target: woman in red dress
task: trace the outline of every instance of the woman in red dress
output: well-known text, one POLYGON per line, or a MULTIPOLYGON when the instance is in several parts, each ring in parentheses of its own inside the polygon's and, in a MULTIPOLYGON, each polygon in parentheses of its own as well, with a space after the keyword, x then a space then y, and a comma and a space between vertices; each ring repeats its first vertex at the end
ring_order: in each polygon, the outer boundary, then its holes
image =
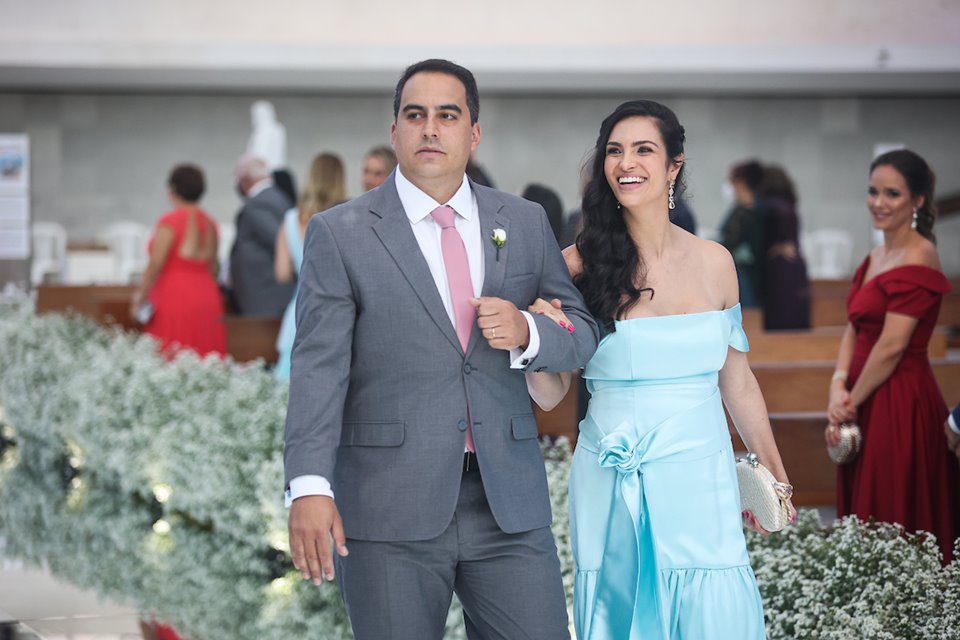
POLYGON ((131 313, 145 322, 144 331, 160 340, 164 354, 171 357, 179 349, 191 349, 202 355, 213 353, 223 355, 226 350, 226 336, 223 318, 224 310, 216 280, 218 236, 216 222, 197 205, 205 189, 204 174, 198 166, 183 164, 173 169, 168 180, 169 198, 175 209, 160 217, 149 250, 149 263, 131 303, 131 313), (152 313, 146 312, 152 306, 152 313))
POLYGON ((933 203, 934 177, 925 161, 911 150, 897 150, 879 156, 871 166, 867 203, 875 227, 883 232, 884 244, 873 249, 856 272, 847 303, 849 321, 842 340, 830 392, 826 441, 832 445, 839 441, 837 424, 856 421, 864 434, 861 452, 853 461, 838 468, 838 514, 898 523, 910 532, 925 531, 935 534, 946 564, 952 560, 954 540, 960 532, 960 496, 958 492, 958 463, 945 444, 942 427, 949 412, 933 373, 927 354, 928 343, 937 320, 943 294, 952 287, 941 271, 932 229, 936 213, 933 203))

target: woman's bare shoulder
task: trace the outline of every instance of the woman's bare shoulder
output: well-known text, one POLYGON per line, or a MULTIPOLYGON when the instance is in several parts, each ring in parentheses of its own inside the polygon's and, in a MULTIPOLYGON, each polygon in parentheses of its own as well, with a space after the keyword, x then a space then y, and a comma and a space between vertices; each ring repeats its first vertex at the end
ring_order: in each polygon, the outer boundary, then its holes
POLYGON ((562 253, 571 277, 573 277, 581 273, 583 269, 583 262, 576 245, 570 245, 563 250, 562 253))
POLYGON ((941 265, 939 256, 935 244, 927 238, 923 238, 911 244, 904 257, 904 263, 914 265, 926 266, 937 270, 941 270, 941 265))

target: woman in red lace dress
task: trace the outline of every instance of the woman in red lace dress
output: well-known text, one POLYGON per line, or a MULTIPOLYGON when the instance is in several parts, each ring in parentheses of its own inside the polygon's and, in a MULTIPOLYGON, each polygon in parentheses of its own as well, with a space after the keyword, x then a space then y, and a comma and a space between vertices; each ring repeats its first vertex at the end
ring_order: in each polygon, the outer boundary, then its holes
POLYGON ((135 318, 142 314, 147 300, 153 311, 140 316, 145 322, 144 331, 160 340, 165 354, 171 356, 179 349, 192 349, 201 355, 226 353, 226 336, 223 318, 224 310, 216 280, 218 235, 216 222, 197 206, 206 186, 201 168, 184 163, 174 168, 168 180, 169 198, 174 208, 160 218, 150 244, 148 265, 132 301, 131 312, 135 318))
POLYGON ((949 411, 935 379, 927 353, 928 343, 937 320, 943 294, 952 287, 941 271, 932 229, 936 213, 933 203, 934 177, 925 161, 911 150, 897 150, 879 156, 871 166, 867 203, 876 228, 884 233, 884 243, 870 252, 857 271, 847 303, 849 322, 842 340, 830 392, 826 438, 829 445, 838 442, 838 423, 856 421, 863 432, 863 448, 855 460, 838 468, 838 514, 898 523, 910 532, 927 531, 936 535, 946 565, 952 558, 954 541, 960 530, 960 502, 957 460, 946 447, 942 427, 949 411))

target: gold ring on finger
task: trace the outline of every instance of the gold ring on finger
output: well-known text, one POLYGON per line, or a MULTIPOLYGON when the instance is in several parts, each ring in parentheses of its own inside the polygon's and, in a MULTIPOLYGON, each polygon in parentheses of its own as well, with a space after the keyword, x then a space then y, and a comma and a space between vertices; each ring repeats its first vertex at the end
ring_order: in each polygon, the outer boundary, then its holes
POLYGON ((493 328, 491 328, 491 339, 496 338, 496 334, 495 327, 493 328))

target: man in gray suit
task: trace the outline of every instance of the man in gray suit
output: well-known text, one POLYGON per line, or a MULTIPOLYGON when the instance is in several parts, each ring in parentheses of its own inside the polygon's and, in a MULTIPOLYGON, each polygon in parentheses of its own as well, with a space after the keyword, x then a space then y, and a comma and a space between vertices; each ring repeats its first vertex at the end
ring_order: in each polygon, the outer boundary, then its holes
POLYGON ((444 60, 427 60, 407 68, 396 89, 391 137, 400 165, 382 186, 313 218, 308 227, 301 278, 285 440, 285 463, 291 551, 297 569, 318 584, 337 576, 357 640, 441 639, 453 591, 462 602, 470 638, 568 638, 567 617, 556 549, 550 529, 551 515, 545 471, 523 370, 564 371, 583 366, 597 348, 598 331, 568 273, 541 206, 473 183, 464 176, 467 160, 480 141, 477 86, 470 71, 444 60), (566 330, 543 316, 521 312, 538 297, 563 300, 576 329, 566 330))
POLYGON ((250 316, 281 316, 292 298, 294 291, 295 283, 279 283, 274 276, 274 255, 276 240, 285 212, 293 205, 281 189, 274 185, 268 166, 264 160, 255 156, 245 155, 239 159, 235 174, 236 188, 245 201, 236 218, 236 238, 230 254, 230 272, 233 291, 233 300, 239 314, 250 316))

